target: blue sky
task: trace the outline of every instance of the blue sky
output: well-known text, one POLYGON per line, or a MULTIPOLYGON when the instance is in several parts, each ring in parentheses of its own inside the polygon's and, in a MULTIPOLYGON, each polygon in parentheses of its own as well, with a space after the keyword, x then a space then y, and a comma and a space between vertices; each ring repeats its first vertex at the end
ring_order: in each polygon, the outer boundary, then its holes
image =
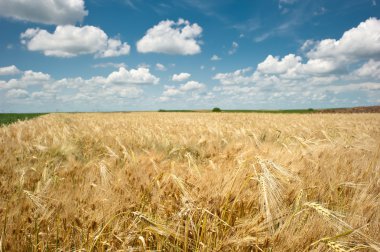
POLYGON ((380 2, 376 0, 278 0, 252 1, 212 0, 208 1, 192 0, 159 1, 147 0, 0 0, 0 112, 99 111, 177 109, 208 109, 216 106, 226 109, 272 109, 346 107, 380 104, 380 2))

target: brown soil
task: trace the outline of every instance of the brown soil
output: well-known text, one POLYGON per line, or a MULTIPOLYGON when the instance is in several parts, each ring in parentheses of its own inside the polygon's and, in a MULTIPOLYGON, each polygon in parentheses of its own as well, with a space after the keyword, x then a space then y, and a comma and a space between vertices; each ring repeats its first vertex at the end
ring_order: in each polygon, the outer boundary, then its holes
POLYGON ((320 110, 319 112, 322 113, 380 113, 380 106, 364 106, 366 107, 361 107, 345 108, 327 109, 320 110))

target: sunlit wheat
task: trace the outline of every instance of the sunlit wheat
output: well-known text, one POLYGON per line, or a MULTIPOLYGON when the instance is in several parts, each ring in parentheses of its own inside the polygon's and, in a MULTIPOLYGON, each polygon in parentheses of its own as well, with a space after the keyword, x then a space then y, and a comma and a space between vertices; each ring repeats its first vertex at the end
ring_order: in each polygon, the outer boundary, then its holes
POLYGON ((182 113, 92 113, 88 114, 51 114, 0 128, 0 251, 360 251, 379 251, 380 201, 380 114, 310 114, 182 113))

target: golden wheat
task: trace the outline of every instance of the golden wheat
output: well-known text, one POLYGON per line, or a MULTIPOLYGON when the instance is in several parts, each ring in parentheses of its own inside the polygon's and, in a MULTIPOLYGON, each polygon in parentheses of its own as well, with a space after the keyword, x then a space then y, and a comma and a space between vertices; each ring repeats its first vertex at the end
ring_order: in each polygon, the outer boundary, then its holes
POLYGON ((380 114, 309 114, 305 115, 265 114, 185 113, 120 113, 94 114, 50 114, 28 121, 20 122, 0 128, 0 251, 118 251, 366 251, 380 251, 380 114))

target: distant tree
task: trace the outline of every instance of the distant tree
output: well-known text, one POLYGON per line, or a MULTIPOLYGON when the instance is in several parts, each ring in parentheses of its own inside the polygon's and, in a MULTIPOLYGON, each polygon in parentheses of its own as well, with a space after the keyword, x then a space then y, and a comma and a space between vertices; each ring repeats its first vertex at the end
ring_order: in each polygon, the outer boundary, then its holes
POLYGON ((307 110, 311 112, 315 110, 313 108, 309 108, 309 109, 307 110))
POLYGON ((221 112, 221 109, 217 107, 214 107, 212 110, 212 112, 221 112))

